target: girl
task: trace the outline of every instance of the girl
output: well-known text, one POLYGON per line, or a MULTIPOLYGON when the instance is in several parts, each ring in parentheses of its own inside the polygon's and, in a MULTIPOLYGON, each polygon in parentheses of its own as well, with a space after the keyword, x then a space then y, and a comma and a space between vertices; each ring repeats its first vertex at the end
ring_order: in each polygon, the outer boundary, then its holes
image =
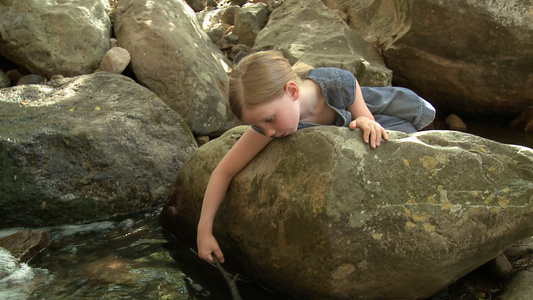
POLYGON ((313 68, 305 64, 298 63, 293 66, 277 51, 256 52, 243 58, 231 72, 229 80, 229 103, 232 111, 238 119, 251 125, 220 162, 211 175, 204 197, 197 235, 198 252, 200 258, 213 262, 212 253, 223 263, 224 257, 212 232, 215 215, 226 194, 230 181, 274 138, 281 138, 295 133, 298 129, 318 125, 346 126, 351 129, 360 128, 363 132, 364 142, 375 148, 380 145, 382 138, 388 141, 388 135, 384 128, 412 133, 430 124, 435 114, 434 108, 427 102, 409 90, 395 87, 360 87, 352 72, 334 68, 313 68))

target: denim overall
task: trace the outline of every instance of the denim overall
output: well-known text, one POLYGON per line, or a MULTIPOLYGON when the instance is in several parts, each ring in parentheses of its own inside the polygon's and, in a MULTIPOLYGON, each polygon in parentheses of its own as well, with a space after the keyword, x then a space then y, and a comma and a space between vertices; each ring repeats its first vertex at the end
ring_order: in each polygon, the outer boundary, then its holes
MULTIPOLYGON (((382 125, 385 129, 400 131, 407 133, 413 133, 429 125, 433 120, 435 116, 435 110, 431 104, 409 89, 398 87, 360 87, 366 104, 376 121, 382 125)), ((310 79, 317 83, 320 87, 326 102, 337 114, 336 126, 343 126, 348 127, 352 119, 351 113, 346 108, 354 103, 356 94, 356 81, 355 77, 351 72, 337 68, 316 68, 309 71, 305 79, 310 79)), ((300 122, 298 128, 300 129, 319 125, 314 123, 300 122)), ((252 127, 259 132, 263 133, 257 126, 252 127)))

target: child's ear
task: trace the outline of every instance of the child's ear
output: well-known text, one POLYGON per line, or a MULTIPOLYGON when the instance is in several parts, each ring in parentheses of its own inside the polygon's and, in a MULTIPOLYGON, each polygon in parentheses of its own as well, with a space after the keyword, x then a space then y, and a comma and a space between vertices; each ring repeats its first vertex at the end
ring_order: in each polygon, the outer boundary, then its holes
POLYGON ((299 87, 294 81, 290 81, 286 84, 285 89, 286 91, 290 97, 294 100, 295 100, 299 99, 299 95, 300 91, 299 87))

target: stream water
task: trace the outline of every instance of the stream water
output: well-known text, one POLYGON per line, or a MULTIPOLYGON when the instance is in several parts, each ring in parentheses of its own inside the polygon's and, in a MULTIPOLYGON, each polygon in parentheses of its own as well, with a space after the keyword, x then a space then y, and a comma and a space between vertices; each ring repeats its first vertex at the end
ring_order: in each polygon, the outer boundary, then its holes
MULTIPOLYGON (((0 279, 0 300, 73 299, 198 299, 232 299, 228 286, 217 268, 199 260, 196 254, 184 244, 165 233, 157 222, 160 207, 113 218, 86 224, 41 228, 48 233, 52 241, 51 245, 28 263, 18 266, 4 253, 0 251, 0 273, 9 268, 16 269, 11 275, 0 279)), ((502 129, 499 124, 485 126, 478 123, 469 124, 472 133, 503 142, 533 147, 533 133, 511 132, 507 129, 502 129)), ((243 299, 267 300, 288 298, 270 291, 253 282, 237 281, 237 287, 243 299)), ((0 230, 1 238, 24 228, 13 228, 8 230, 0 230)))
MULTIPOLYGON (((188 299, 232 299, 228 286, 218 269, 200 260, 193 251, 164 232, 159 225, 157 219, 160 209, 151 209, 102 221, 85 224, 43 228, 49 235, 52 241, 50 246, 27 264, 23 264, 9 277, 0 279, 0 300, 72 299, 188 299)), ((243 299, 283 299, 283 296, 271 292, 252 282, 237 281, 237 286, 243 299)), ((23 228, 0 231, 0 237, 6 236, 23 228)), ((0 271, 6 263, 0 252, 0 271)))

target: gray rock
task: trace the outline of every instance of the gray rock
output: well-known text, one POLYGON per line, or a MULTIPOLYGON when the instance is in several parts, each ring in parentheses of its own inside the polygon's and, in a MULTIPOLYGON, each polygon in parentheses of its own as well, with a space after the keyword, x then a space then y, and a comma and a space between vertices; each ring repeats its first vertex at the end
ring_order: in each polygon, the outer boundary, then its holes
POLYGON ((10 79, 9 78, 6 73, 4 73, 1 69, 0 72, 0 88, 9 87, 11 83, 10 79))
POLYGON ((167 195, 177 170, 196 148, 195 140, 183 119, 166 105, 152 92, 124 76, 103 72, 56 80, 40 85, 19 86, 0 90, 0 147, 2 203, 0 213, 0 227, 27 226, 40 226, 71 223, 104 218, 112 214, 132 211, 161 204, 167 195))
POLYGON ((533 299, 533 266, 528 267, 528 268, 521 270, 511 278, 511 279, 506 285, 504 292, 499 296, 498 300, 529 300, 533 299))
POLYGON ((118 4, 115 17, 115 33, 120 46, 128 50, 132 57, 131 66, 138 81, 154 92, 174 110, 180 113, 194 133, 198 135, 212 135, 233 126, 228 123, 232 116, 228 116, 225 100, 225 95, 228 78, 226 71, 230 69, 229 63, 222 54, 212 43, 209 38, 199 25, 193 11, 183 0, 173 1, 154 1, 149 7, 144 0, 121 0, 118 4))
POLYGON ((0 247, 10 251, 12 255, 16 258, 18 262, 27 262, 41 251, 50 245, 51 241, 48 235, 45 231, 39 230, 23 230, 25 231, 20 231, 5 237, 0 238, 0 247))
POLYGON ((244 6, 238 10, 235 16, 234 25, 234 32, 239 38, 240 42, 250 47, 254 46, 255 39, 257 35, 265 25, 268 17, 267 5, 263 3, 251 3, 244 6))
POLYGON ((344 22, 339 15, 329 9, 319 0, 286 0, 282 5, 272 12, 266 26, 260 31, 255 40, 254 51, 272 49, 281 50, 291 63, 301 60, 316 67, 339 67, 350 71, 355 74, 361 85, 370 86, 387 86, 391 84, 392 72, 385 65, 381 56, 377 50, 344 22))
POLYGON ((348 0, 322 0, 322 2, 332 10, 339 11, 347 15, 347 24, 361 35, 366 40, 371 43, 380 50, 384 51, 393 46, 395 41, 404 35, 409 30, 411 19, 410 17, 412 4, 408 1, 404 1, 360 0, 356 1, 348 0))
POLYGON ((22 77, 17 81, 16 85, 38 84, 44 83, 46 80, 45 78, 39 75, 33 74, 29 74, 22 77))
POLYGON ((206 8, 208 0, 186 0, 187 4, 195 11, 198 12, 203 10, 206 8))
MULTIPOLYGON (((398 132, 390 132, 391 139, 373 151, 363 142, 361 132, 337 127, 316 127, 302 130, 289 137, 273 141, 235 177, 215 221, 214 232, 225 254, 227 263, 244 262, 245 267, 266 284, 291 295, 307 299, 421 299, 429 297, 496 256, 516 241, 533 235, 533 227, 530 221, 533 216, 533 149, 502 144, 461 132, 447 131, 429 131, 408 135, 398 132)), ((160 219, 163 226, 193 245, 204 193, 210 174, 220 160, 242 134, 246 127, 238 127, 199 148, 181 169, 160 219)))
POLYGON ((13 62, 35 74, 48 78, 53 75, 58 74, 66 76, 73 76, 90 73, 97 69, 103 56, 109 48, 109 40, 111 33, 111 23, 108 15, 109 7, 109 2, 105 0, 87 1, 81 0, 55 1, 41 1, 21 0, 19 1, 4 1, 0 7, 0 55, 4 56, 13 62))
POLYGON ((524 110, 533 103, 533 79, 531 75, 533 67, 533 17, 530 1, 507 1, 503 0, 487 1, 462 0, 455 1, 424 0, 413 2, 406 33, 395 41, 394 45, 384 52, 388 67, 393 70, 396 84, 411 88, 437 106, 456 112, 511 115, 524 110))
POLYGON ((131 61, 131 56, 127 50, 123 48, 119 47, 114 47, 108 50, 101 62, 100 67, 100 71, 104 71, 112 73, 119 74, 123 72, 131 61))

